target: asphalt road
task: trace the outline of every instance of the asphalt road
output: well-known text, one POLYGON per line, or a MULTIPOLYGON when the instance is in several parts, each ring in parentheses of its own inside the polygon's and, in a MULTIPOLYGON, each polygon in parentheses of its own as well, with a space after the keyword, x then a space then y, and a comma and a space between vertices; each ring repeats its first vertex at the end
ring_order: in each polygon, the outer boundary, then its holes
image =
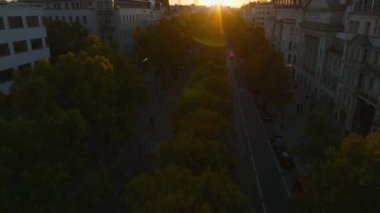
POLYGON ((234 90, 234 118, 236 133, 238 138, 237 149, 237 153, 239 157, 239 161, 235 173, 235 177, 239 183, 242 191, 249 199, 253 204, 255 208, 258 212, 269 213, 283 213, 292 212, 291 207, 291 200, 292 196, 290 188, 294 172, 285 170, 279 163, 269 142, 269 137, 272 133, 270 127, 263 123, 259 115, 252 96, 243 77, 241 69, 235 57, 231 59, 227 52, 226 62, 230 80, 234 90))

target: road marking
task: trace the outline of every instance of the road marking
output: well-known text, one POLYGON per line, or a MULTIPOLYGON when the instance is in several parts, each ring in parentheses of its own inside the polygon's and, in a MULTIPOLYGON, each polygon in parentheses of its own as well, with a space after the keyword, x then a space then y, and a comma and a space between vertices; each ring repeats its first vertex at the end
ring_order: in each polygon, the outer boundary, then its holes
MULTIPOLYGON (((291 192, 290 192, 288 184, 287 184, 285 179, 283 175, 283 172, 280 166, 276 157, 275 155, 274 157, 275 163, 277 168, 279 171, 284 187, 287 193, 289 198, 291 199, 292 197, 291 192)), ((259 119, 260 124, 263 130, 266 140, 265 140, 271 151, 274 156, 275 154, 275 153, 272 146, 271 146, 269 142, 269 138, 263 123, 261 119, 259 119)), ((257 116, 259 116, 258 113, 259 115, 257 108, 255 107, 253 107, 257 116)))
MULTIPOLYGON (((263 211, 263 213, 266 213, 266 207, 263 198, 262 190, 258 174, 256 169, 256 165, 254 159, 252 150, 251 143, 248 136, 248 131, 247 131, 245 119, 243 115, 242 110, 241 104, 240 97, 237 91, 236 90, 236 83, 233 74, 230 69, 227 69, 229 74, 232 85, 234 89, 234 93, 237 101, 238 109, 240 117, 241 117, 242 125, 244 133, 245 140, 247 144, 249 150, 251 163, 252 168, 254 173, 260 198, 263 211)), ((229 64, 231 68, 231 64, 229 63, 228 62, 227 67, 229 64)))

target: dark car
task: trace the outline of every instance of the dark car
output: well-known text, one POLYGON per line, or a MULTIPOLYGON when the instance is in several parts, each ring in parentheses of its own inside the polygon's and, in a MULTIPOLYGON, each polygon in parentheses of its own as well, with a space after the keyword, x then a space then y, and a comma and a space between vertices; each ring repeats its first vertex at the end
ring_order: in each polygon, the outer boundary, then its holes
POLYGON ((291 156, 290 156, 288 152, 284 151, 280 151, 282 152, 278 152, 278 157, 280 161, 281 164, 285 167, 289 168, 293 167, 293 160, 291 156))
POLYGON ((273 148, 276 152, 280 152, 285 151, 285 144, 284 139, 280 136, 272 136, 270 139, 270 143, 271 143, 273 148))
POLYGON ((260 113, 260 117, 265 121, 271 121, 272 119, 271 114, 269 112, 265 111, 261 111, 260 113))

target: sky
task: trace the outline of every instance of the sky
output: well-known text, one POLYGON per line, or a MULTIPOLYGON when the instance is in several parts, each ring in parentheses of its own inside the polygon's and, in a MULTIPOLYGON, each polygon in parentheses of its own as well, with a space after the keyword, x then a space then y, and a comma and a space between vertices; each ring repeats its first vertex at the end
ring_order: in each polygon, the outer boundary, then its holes
MULTIPOLYGON (((245 4, 249 2, 249 0, 198 0, 199 4, 202 5, 212 5, 217 3, 221 3, 224 5, 229 5, 235 7, 239 7, 243 4, 245 4)), ((173 0, 169 0, 171 5, 178 4, 179 1, 182 3, 180 4, 193 4, 194 2, 194 0, 173 0)))

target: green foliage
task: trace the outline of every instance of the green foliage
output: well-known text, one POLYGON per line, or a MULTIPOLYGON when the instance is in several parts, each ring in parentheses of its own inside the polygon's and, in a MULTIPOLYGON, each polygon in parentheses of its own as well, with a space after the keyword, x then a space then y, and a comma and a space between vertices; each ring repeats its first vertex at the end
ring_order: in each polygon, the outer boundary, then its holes
POLYGON ((232 93, 228 79, 225 61, 224 36, 221 29, 222 21, 220 13, 216 10, 210 13, 203 13, 187 15, 181 15, 162 20, 160 24, 145 31, 136 31, 136 37, 139 42, 138 49, 141 58, 149 57, 160 70, 161 76, 165 76, 167 71, 180 64, 185 54, 171 50, 171 43, 180 43, 179 51, 185 50, 196 42, 200 48, 191 60, 192 64, 196 66, 180 96, 173 116, 175 131, 172 139, 161 145, 158 163, 154 172, 135 178, 128 186, 125 198, 130 212, 252 212, 245 198, 243 198, 239 188, 230 178, 235 160, 233 149, 233 136, 231 116, 232 108, 232 93), (170 63, 173 58, 178 64, 170 63))
POLYGON ((65 54, 69 52, 77 52, 84 47, 85 40, 88 34, 86 29, 77 22, 70 24, 64 21, 48 19, 43 19, 47 30, 47 34, 51 56, 51 58, 53 61, 60 55, 65 54))
POLYGON ((190 111, 197 110, 195 109, 202 108, 219 112, 225 115, 230 113, 231 108, 230 101, 223 98, 223 97, 212 94, 207 91, 203 88, 188 88, 183 91, 182 97, 181 96, 176 108, 175 120, 177 120, 185 114, 190 111))
POLYGON ((166 143, 161 146, 160 151, 159 165, 162 167, 172 164, 176 165, 183 168, 188 168, 196 174, 201 174, 209 169, 214 170, 227 170, 231 168, 233 160, 229 149, 228 151, 225 146, 219 142, 215 140, 204 139, 204 138, 187 133, 179 132, 181 133, 177 133, 175 137, 166 143))
POLYGON ((199 109, 189 112, 184 115, 179 122, 177 127, 179 132, 183 132, 191 134, 195 137, 203 138, 209 140, 213 140, 226 142, 230 141, 231 137, 231 131, 227 131, 233 128, 232 127, 221 113, 214 111, 207 110, 199 107, 199 109))
POLYGON ((319 168, 312 171, 310 180, 305 189, 305 193, 297 198, 297 202, 300 212, 377 212, 380 208, 378 200, 380 193, 380 168, 379 164, 380 160, 380 134, 371 134, 365 138, 355 135, 350 135, 344 139, 338 150, 332 149, 328 152, 326 162, 319 168))
POLYGON ((35 65, 33 69, 17 73, 10 96, 0 96, 1 109, 0 130, 2 137, 0 144, 0 197, 0 212, 82 212, 86 211, 105 212, 111 208, 115 198, 114 187, 110 181, 108 171, 102 167, 115 159, 115 151, 128 137, 138 106, 144 99, 144 90, 142 76, 138 69, 130 62, 102 43, 97 37, 89 36, 85 42, 85 47, 89 52, 79 51, 75 54, 71 52, 57 57, 54 64, 44 60, 35 65))
POLYGON ((162 170, 158 169, 153 173, 149 175, 143 175, 133 180, 129 187, 130 194, 126 198, 127 202, 134 205, 130 212, 254 212, 249 207, 246 200, 242 197, 238 186, 232 182, 228 174, 224 172, 217 172, 207 171, 200 175, 193 175, 190 170, 174 166, 170 166, 162 170))
POLYGON ((162 18, 158 24, 150 26, 146 29, 137 29, 134 35, 137 42, 136 51, 139 61, 147 57, 156 66, 158 67, 158 73, 165 83, 166 81, 178 71, 177 67, 183 65, 189 49, 191 46, 191 39, 185 34, 186 26, 183 16, 176 16, 169 18, 162 18))
POLYGON ((224 26, 228 38, 233 45, 238 56, 244 60, 243 64, 249 87, 254 90, 259 91, 261 99, 273 106, 278 107, 283 105, 292 99, 289 89, 289 75, 284 66, 282 56, 271 49, 268 42, 265 37, 265 33, 263 29, 258 27, 251 29, 247 27, 239 15, 240 14, 226 13, 224 18, 225 22, 224 26))
POLYGON ((297 146, 295 149, 297 153, 305 163, 316 163, 322 160, 326 157, 326 151, 331 148, 337 148, 342 138, 339 128, 332 123, 327 117, 320 114, 316 112, 312 112, 307 115, 306 123, 303 134, 306 141, 297 146))
POLYGON ((284 69, 282 57, 267 47, 262 49, 259 53, 253 53, 247 56, 245 65, 247 69, 246 74, 250 87, 256 90, 260 91, 260 95, 262 99, 274 106, 280 106, 287 102, 291 98, 289 90, 288 92, 289 84, 289 75, 284 69))

